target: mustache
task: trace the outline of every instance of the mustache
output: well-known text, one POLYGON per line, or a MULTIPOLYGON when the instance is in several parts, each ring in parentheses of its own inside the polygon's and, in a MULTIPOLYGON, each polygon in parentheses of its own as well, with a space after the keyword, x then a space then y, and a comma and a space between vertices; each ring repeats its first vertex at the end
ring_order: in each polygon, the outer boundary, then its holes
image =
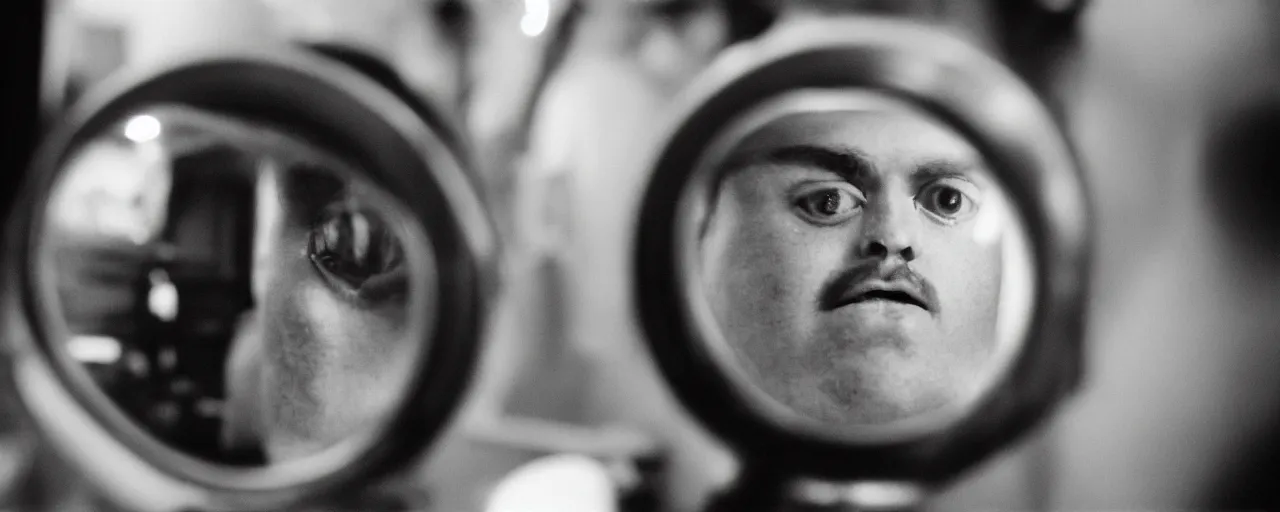
POLYGON ((904 262, 871 261, 837 272, 825 287, 819 299, 819 309, 826 311, 834 310, 857 301, 871 291, 887 291, 910 298, 910 302, 916 302, 934 315, 940 314, 940 305, 935 287, 924 277, 904 262))

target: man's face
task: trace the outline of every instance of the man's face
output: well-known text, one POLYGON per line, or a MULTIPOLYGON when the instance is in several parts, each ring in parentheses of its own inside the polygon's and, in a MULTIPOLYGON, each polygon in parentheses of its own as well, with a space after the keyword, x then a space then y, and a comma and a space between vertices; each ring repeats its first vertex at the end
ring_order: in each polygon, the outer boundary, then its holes
POLYGON ((422 348, 422 335, 410 333, 408 275, 405 250, 393 216, 365 193, 324 173, 293 172, 283 174, 278 183, 279 217, 268 233, 262 266, 261 333, 266 360, 263 382, 268 452, 273 460, 315 453, 350 434, 370 428, 395 409, 422 348))
POLYGON ((995 343, 1002 261, 998 198, 978 152, 957 134, 922 117, 900 112, 844 111, 792 115, 781 119, 748 136, 732 153, 713 200, 702 241, 703 277, 711 307, 729 344, 734 347, 750 376, 773 398, 812 419, 849 424, 884 424, 930 411, 957 399, 983 371, 989 371, 995 343))

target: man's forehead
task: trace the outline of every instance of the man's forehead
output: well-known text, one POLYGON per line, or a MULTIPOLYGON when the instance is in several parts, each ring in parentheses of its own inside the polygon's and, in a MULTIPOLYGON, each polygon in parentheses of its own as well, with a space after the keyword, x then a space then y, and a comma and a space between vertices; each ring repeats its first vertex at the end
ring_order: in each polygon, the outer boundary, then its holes
POLYGON ((874 160, 906 158, 918 161, 949 161, 961 164, 974 164, 981 160, 977 150, 961 136, 949 127, 914 112, 881 110, 848 110, 840 111, 797 113, 784 116, 770 122, 748 134, 734 149, 733 153, 737 158, 749 154, 764 154, 791 147, 803 146, 855 151, 874 160))

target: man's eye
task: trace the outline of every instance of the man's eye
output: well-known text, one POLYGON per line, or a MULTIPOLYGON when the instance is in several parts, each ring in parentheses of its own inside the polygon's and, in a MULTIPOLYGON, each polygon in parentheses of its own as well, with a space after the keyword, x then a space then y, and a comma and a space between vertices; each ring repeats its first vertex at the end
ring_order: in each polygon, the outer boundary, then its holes
POLYGON ((356 211, 340 211, 328 215, 311 230, 307 254, 319 270, 334 284, 345 287, 348 292, 362 294, 367 284, 379 281, 379 277, 392 274, 403 265, 403 256, 400 244, 389 228, 375 217, 356 211))
POLYGON ((826 187, 802 195, 796 202, 796 206, 808 220, 815 221, 819 223, 827 224, 840 222, 849 218, 861 207, 861 201, 854 193, 843 188, 833 187, 826 187))
POLYGON ((926 210, 948 222, 952 222, 968 218, 976 212, 978 205, 971 195, 957 187, 944 183, 934 183, 924 188, 917 197, 918 204, 926 210))

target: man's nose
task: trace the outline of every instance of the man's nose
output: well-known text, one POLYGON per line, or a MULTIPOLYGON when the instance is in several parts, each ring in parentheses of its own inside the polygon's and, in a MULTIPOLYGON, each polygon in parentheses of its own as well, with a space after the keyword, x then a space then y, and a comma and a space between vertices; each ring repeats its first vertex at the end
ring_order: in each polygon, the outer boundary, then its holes
POLYGON ((866 206, 862 228, 862 235, 857 242, 858 256, 863 259, 871 258, 886 259, 899 256, 904 262, 910 262, 919 257, 919 248, 916 242, 917 225, 913 200, 907 196, 901 198, 886 198, 872 201, 866 206))

